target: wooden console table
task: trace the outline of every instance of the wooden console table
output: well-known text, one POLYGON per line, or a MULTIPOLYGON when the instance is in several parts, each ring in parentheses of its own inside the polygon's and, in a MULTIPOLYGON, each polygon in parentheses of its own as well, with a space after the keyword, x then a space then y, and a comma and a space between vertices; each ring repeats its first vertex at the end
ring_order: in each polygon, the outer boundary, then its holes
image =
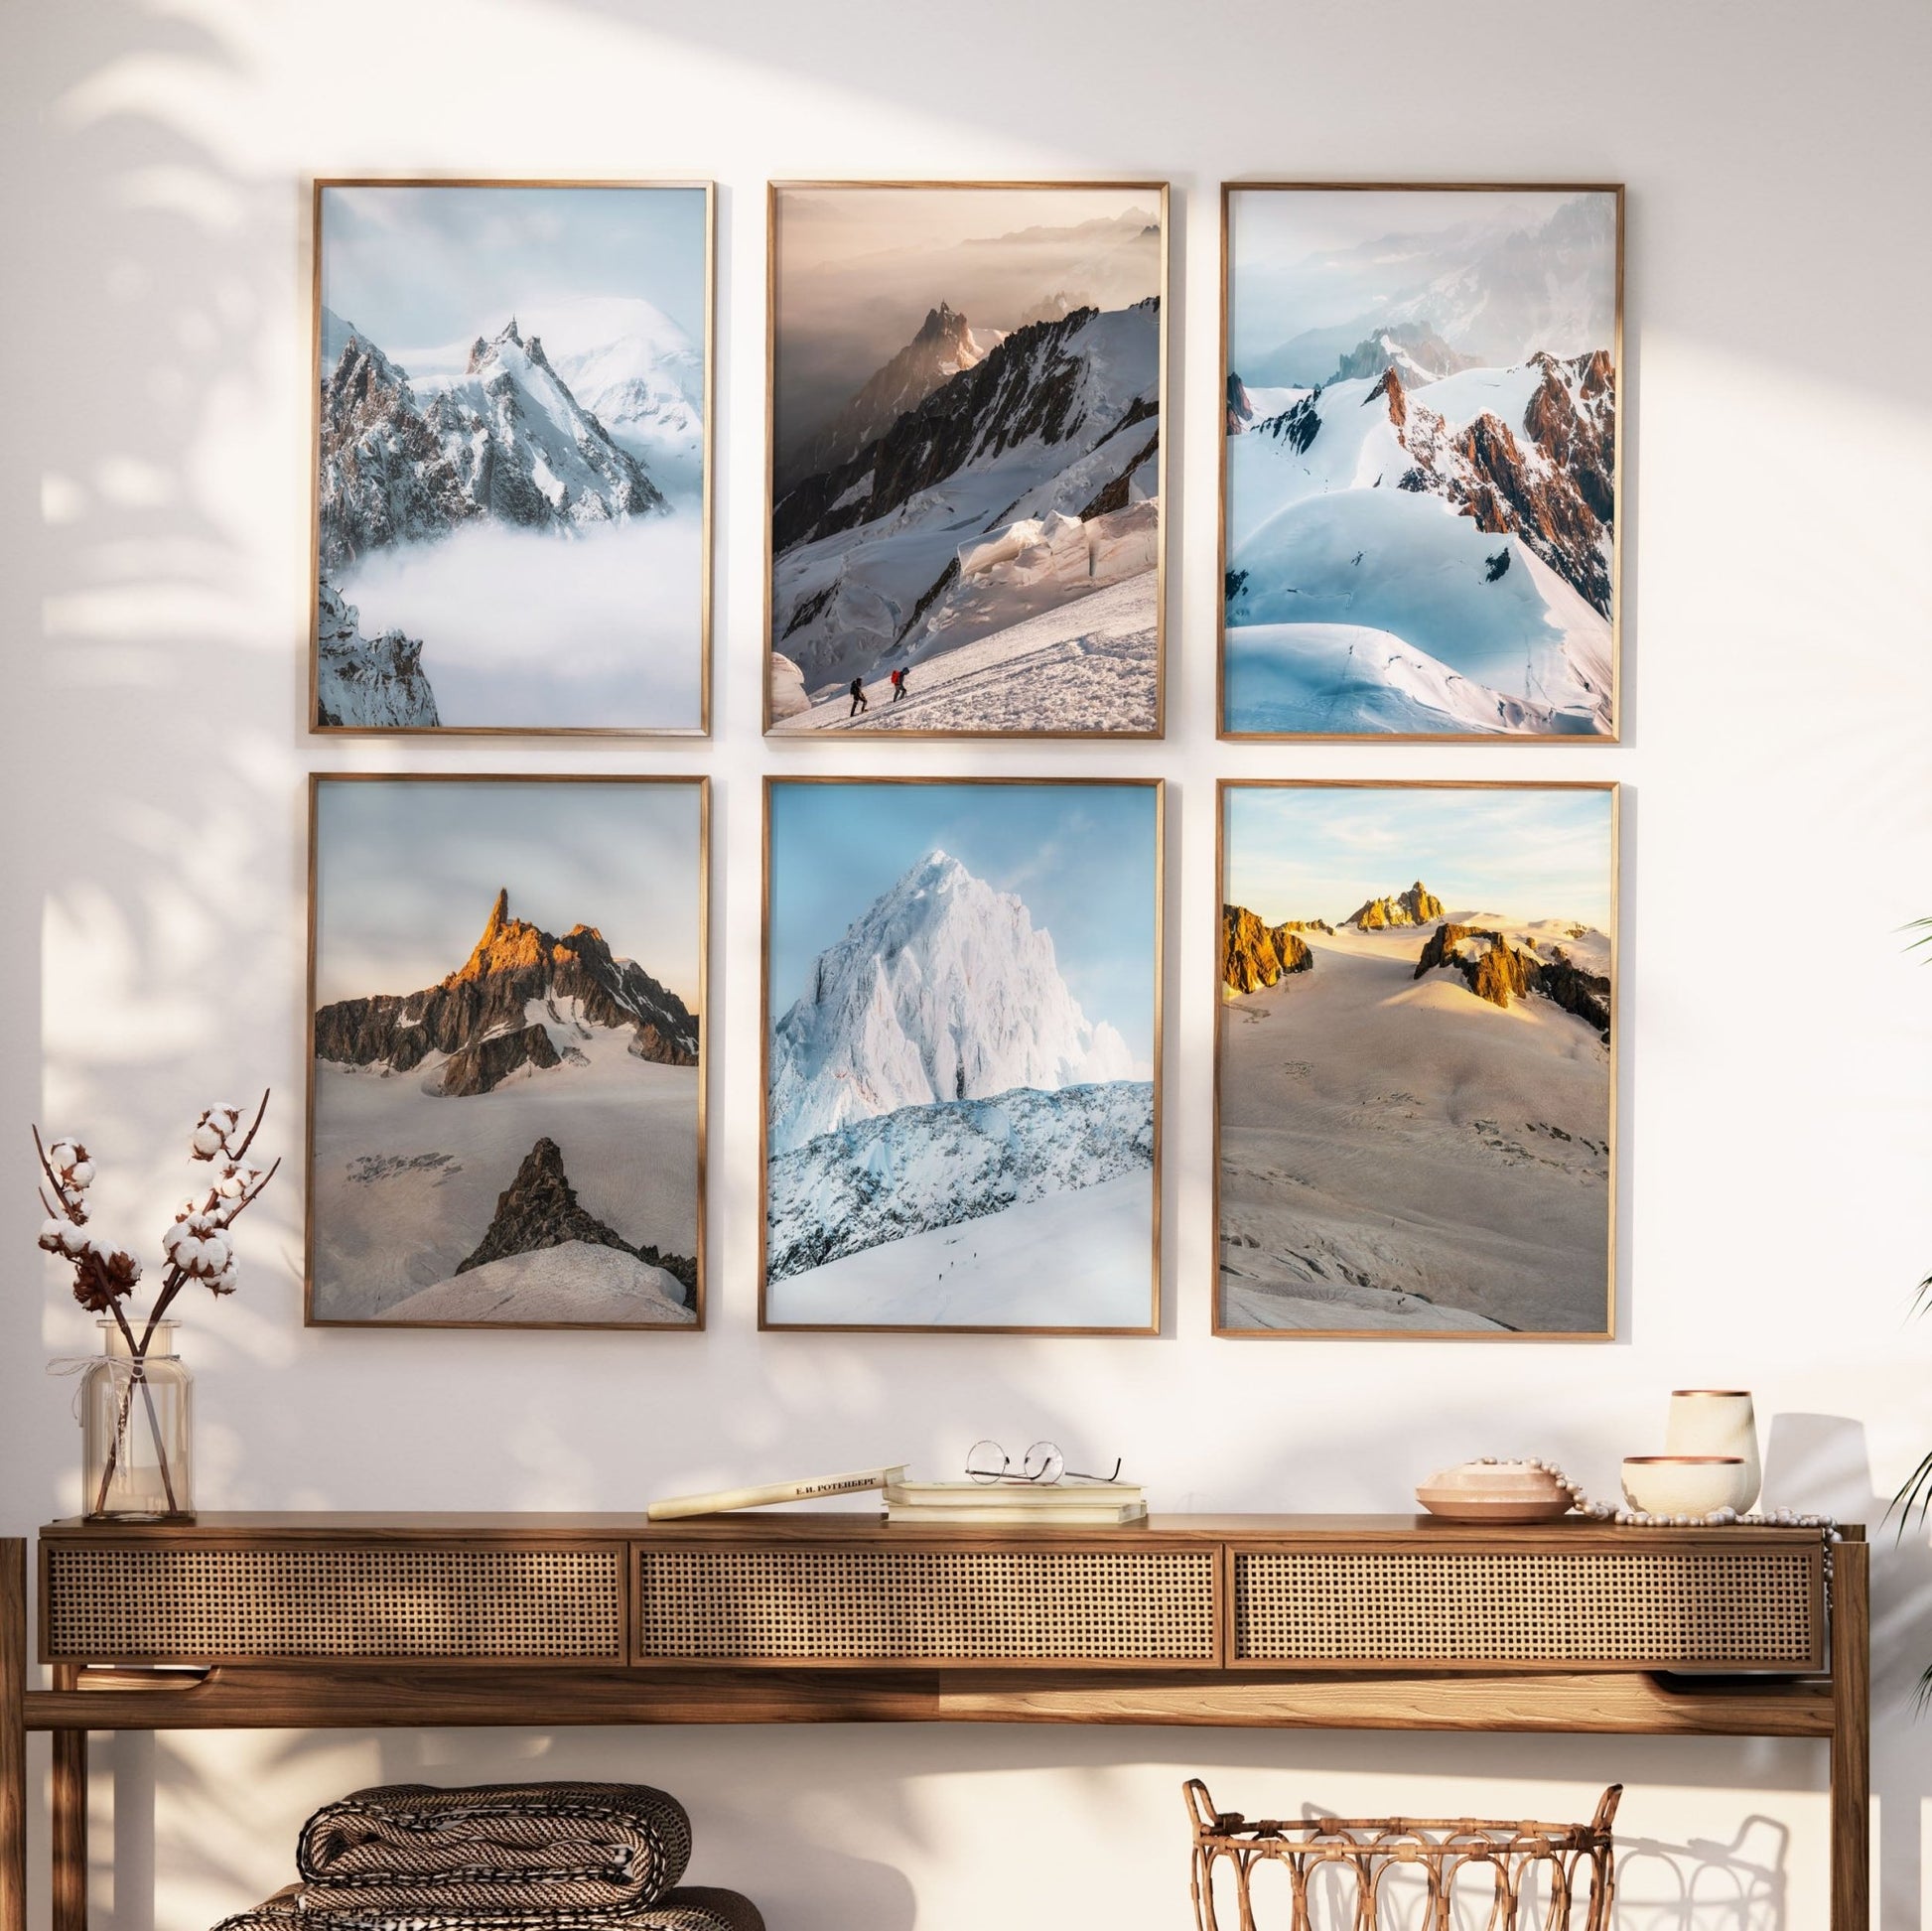
POLYGON ((237 1515, 207 1515, 191 1528, 51 1525, 39 1537, 39 1648, 53 1687, 28 1688, 25 1540, 0 1541, 0 1931, 25 1931, 25 1733, 51 1731, 54 1931, 86 1931, 86 1732, 183 1728, 916 1721, 1081 1723, 1816 1737, 1831 1757, 1832 1931, 1864 1931, 1868 1921, 1868 1549, 1857 1528, 1826 1558, 1817 1532, 1779 1529, 1640 1530, 1583 1521, 1483 1530, 1418 1517, 1166 1517, 1112 1533, 890 1527, 866 1515, 760 1515, 651 1525, 634 1516, 237 1515))

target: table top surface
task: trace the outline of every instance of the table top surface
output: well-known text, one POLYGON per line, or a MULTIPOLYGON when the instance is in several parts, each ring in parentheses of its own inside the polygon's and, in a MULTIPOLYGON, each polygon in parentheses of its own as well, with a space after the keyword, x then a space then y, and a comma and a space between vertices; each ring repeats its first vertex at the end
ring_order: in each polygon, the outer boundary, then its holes
MULTIPOLYGON (((1116 1526, 984 1523, 962 1508, 959 1523, 893 1524, 871 1509, 802 1512, 785 1506, 651 1522, 641 1513, 296 1511, 208 1511, 187 1524, 93 1523, 73 1517, 47 1524, 41 1532, 48 1539, 247 1539, 297 1536, 464 1538, 676 1540, 825 1543, 887 1537, 911 1541, 965 1537, 1006 1541, 1062 1538, 1125 1544, 1151 1538, 1212 1542, 1231 1540, 1444 1541, 1507 1539, 1527 1546, 1607 1540, 1634 1548, 1748 1540, 1818 1542, 1818 1528, 1765 1525, 1640 1527, 1577 1516, 1530 1524, 1456 1522, 1426 1514, 1152 1514, 1145 1522, 1116 1526)), ((1863 1525, 1840 1525, 1845 1539, 1863 1540, 1863 1525)))

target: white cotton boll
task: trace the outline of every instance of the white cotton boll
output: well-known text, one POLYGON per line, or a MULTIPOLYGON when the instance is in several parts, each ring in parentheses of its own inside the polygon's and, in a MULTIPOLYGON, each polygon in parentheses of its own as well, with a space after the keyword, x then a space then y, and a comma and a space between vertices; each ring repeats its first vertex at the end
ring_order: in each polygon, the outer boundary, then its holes
POLYGON ((91 1163, 83 1160, 73 1165, 69 1177, 74 1187, 84 1189, 92 1183, 95 1175, 95 1171, 91 1163))
POLYGON ((232 1199, 237 1197, 243 1192, 243 1184, 238 1178, 228 1177, 218 1183, 217 1191, 225 1198, 232 1199))
POLYGON ((71 1165, 78 1155, 78 1150, 74 1143, 65 1139, 58 1139, 52 1143, 48 1151, 48 1156, 51 1163, 57 1167, 64 1167, 71 1165))
POLYGON ((229 1250, 226 1242, 219 1234, 208 1236, 202 1244, 203 1255, 217 1272, 225 1267, 229 1259, 229 1250))
POLYGON ((209 1159, 222 1149, 223 1135, 211 1124, 204 1123, 194 1131, 191 1142, 194 1153, 202 1159, 209 1159))

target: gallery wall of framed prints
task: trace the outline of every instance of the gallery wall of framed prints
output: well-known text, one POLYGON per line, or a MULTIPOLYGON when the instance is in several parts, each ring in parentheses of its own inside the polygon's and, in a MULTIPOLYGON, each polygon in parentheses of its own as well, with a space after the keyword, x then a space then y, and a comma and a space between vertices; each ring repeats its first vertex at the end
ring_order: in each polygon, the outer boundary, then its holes
POLYGON ((311 777, 306 1318, 315 1325, 703 1330, 722 1307, 765 1332, 1160 1336, 1183 1277, 1223 1339, 1609 1340, 1615 1331, 1618 791, 1612 763, 1565 776, 1512 768, 1521 747, 1613 751, 1621 739, 1623 190, 1614 186, 1228 182, 1194 226, 1193 275, 1219 250, 1219 346, 1190 427, 1215 447, 1216 497, 1179 500, 1170 187, 1163 181, 790 180, 764 185, 763 367, 718 366, 716 193, 706 181, 318 180, 315 185, 312 734, 399 742, 413 768, 311 777), (708 1279, 706 1214, 713 664, 758 720, 760 876, 729 882, 741 910, 758 895, 759 1037, 728 1062, 758 1104, 756 1278, 708 1279), (1164 1040, 1173 999, 1206 1004, 1198 958, 1212 907, 1213 1059, 1165 1069, 1212 1092, 1208 1258, 1163 1245, 1164 1040), (1213 866, 1172 881, 1170 687, 1181 641, 1213 656, 1213 716, 1185 720, 1213 755, 1213 866), (474 734, 608 747, 621 770, 438 771, 429 743, 474 734), (713 524, 735 515, 761 547, 762 606, 713 637, 713 524), (723 396, 763 419, 762 470, 714 503, 715 422, 723 396), (1178 517, 1213 525, 1218 569, 1168 608, 1178 517), (1145 767, 1068 774, 1066 746, 1139 740, 1145 767), (1391 772, 1380 747, 1451 746, 1453 775, 1391 772))

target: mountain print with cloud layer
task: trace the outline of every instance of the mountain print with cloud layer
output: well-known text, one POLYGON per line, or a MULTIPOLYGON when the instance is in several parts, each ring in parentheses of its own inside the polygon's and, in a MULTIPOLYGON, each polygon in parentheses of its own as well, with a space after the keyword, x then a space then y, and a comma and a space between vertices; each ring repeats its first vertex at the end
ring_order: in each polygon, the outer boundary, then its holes
MULTIPOLYGON (((347 317, 322 310, 318 510, 319 601, 376 606, 385 648, 337 643, 319 702, 318 723, 355 727, 606 722, 596 708, 565 719, 517 714, 514 689, 495 695, 478 679, 536 676, 540 665, 529 628, 534 612, 549 624, 553 669, 610 676, 567 649, 573 591, 596 601, 576 624, 608 656, 611 631, 636 630, 638 609, 665 600, 652 568, 677 564, 676 595, 695 608, 703 475, 704 362, 700 349, 649 301, 613 297, 542 303, 452 345, 400 352, 377 345, 347 317), (651 526, 662 532, 623 557, 619 581, 588 547, 570 568, 553 554, 513 548, 530 536, 587 545, 651 526), (399 671, 393 636, 408 648, 409 673, 399 671), (515 598, 497 594, 502 580, 524 586, 515 598), (629 616, 614 624, 606 608, 629 616)), ((635 703, 640 681, 633 670, 625 699, 635 703)))
POLYGON ((1069 1241, 1112 1253, 1149 1223, 1154 1131, 1152 1078, 1113 1026, 1088 1019, 1061 976, 1049 933, 1035 929, 1021 897, 998 891, 937 850, 917 862, 813 963, 805 990, 772 1029, 768 1089, 766 1272, 768 1305, 779 1320, 811 1318, 836 1306, 843 1317, 964 1324, 1016 1317, 1001 1298, 1052 1290, 1050 1279, 1022 1289, 998 1262, 1048 1268, 1069 1241), (953 1253, 962 1226, 971 1228, 969 1250, 953 1253))

